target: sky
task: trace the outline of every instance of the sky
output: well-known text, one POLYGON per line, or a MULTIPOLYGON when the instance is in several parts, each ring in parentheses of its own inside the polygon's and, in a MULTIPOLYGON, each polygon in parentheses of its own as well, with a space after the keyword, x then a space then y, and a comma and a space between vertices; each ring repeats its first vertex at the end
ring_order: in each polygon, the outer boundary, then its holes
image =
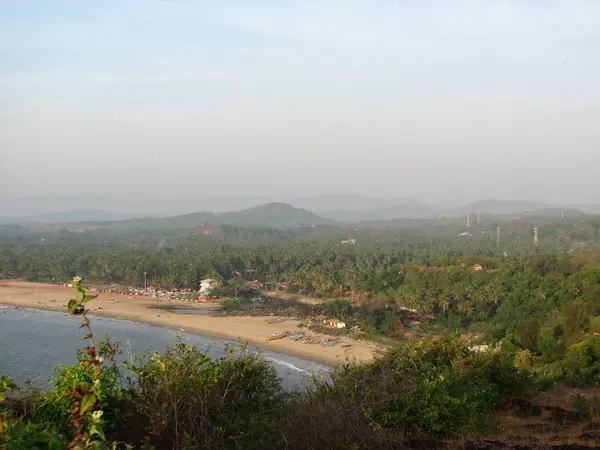
POLYGON ((600 170, 600 2, 593 0, 468 1, 318 0, 277 1, 107 0, 100 1, 1 1, 0 7, 0 198, 79 195, 216 196, 254 196, 274 199, 355 193, 375 197, 415 197, 434 204, 459 204, 483 198, 522 199, 569 203, 600 203, 596 179, 600 170))

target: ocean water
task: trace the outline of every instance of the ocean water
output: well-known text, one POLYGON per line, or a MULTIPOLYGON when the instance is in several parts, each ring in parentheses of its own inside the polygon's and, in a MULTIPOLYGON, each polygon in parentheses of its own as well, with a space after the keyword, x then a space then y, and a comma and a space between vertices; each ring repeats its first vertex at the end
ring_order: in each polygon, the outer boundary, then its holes
MULTIPOLYGON (((52 370, 58 364, 74 364, 76 360, 76 350, 86 345, 79 337, 84 333, 79 329, 80 319, 63 313, 0 306, 0 375, 10 376, 20 386, 26 381, 33 380, 38 388, 47 389, 52 370)), ((174 343, 178 331, 124 320, 93 316, 89 316, 96 339, 107 333, 112 341, 120 342, 122 353, 118 359, 128 361, 129 345, 133 354, 142 355, 149 347, 160 352, 174 343)), ((274 352, 262 351, 263 356, 273 364, 284 388, 291 389, 310 386, 313 373, 327 373, 328 367, 317 363, 274 352)), ((225 349, 226 341, 185 333, 183 337, 185 343, 193 344, 210 356, 216 358, 226 355, 225 349)), ((229 344, 238 344, 232 340, 229 344)))

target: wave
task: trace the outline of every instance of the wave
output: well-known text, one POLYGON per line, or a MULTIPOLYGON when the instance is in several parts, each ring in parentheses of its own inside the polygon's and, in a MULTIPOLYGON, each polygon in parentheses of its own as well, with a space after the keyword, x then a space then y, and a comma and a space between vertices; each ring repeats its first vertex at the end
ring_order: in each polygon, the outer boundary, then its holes
POLYGON ((301 373, 309 374, 310 372, 296 366, 295 365, 283 360, 278 359, 273 357, 265 356, 265 359, 270 361, 276 364, 283 366, 301 373))

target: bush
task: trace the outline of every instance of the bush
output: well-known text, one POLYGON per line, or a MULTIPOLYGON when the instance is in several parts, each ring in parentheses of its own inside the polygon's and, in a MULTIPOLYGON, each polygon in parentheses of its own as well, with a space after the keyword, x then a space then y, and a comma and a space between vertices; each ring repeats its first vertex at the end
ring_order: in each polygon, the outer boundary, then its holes
POLYGON ((573 386, 584 386, 600 383, 600 337, 596 336, 592 336, 586 341, 576 344, 570 346, 564 359, 562 365, 565 377, 568 383, 573 386))
MULTIPOLYGON (((37 423, 51 423, 57 431, 68 436, 72 436, 72 431, 69 426, 69 412, 71 408, 71 401, 66 394, 73 385, 83 382, 93 382, 93 370, 91 366, 86 368, 80 365, 68 366, 59 365, 54 369, 55 377, 51 380, 52 390, 44 395, 39 395, 33 401, 33 408, 31 420, 37 423)), ((119 383, 120 375, 116 364, 109 359, 118 352, 118 344, 110 344, 107 338, 98 342, 100 354, 104 360, 100 367, 100 377, 101 393, 100 398, 103 408, 103 417, 106 430, 111 431, 120 427, 124 419, 123 414, 125 398, 125 392, 119 383)))
POLYGON ((513 366, 512 360, 499 354, 474 354, 456 340, 444 339, 434 342, 420 343, 401 349, 392 350, 372 363, 348 365, 332 373, 333 384, 325 383, 318 384, 317 395, 325 404, 331 401, 351 410, 359 410, 379 427, 403 432, 407 435, 444 436, 458 436, 475 429, 483 423, 488 412, 499 407, 501 395, 530 395, 536 392, 533 374, 513 366))
POLYGON ((238 352, 229 347, 227 357, 213 361, 194 346, 186 346, 179 338, 174 346, 163 355, 147 353, 130 368, 136 377, 131 394, 137 411, 148 432, 169 448, 180 448, 185 440, 191 448, 266 447, 275 421, 281 408, 282 390, 274 368, 261 357, 251 353, 243 346, 238 352))
POLYGON ((390 429, 384 429, 373 422, 359 402, 349 404, 341 398, 330 396, 323 392, 318 397, 309 392, 294 393, 286 403, 284 418, 280 424, 276 425, 276 445, 272 448, 284 448, 290 450, 338 449, 366 450, 375 449, 393 449, 404 448, 402 434, 390 429))
POLYGON ((30 422, 22 423, 13 419, 8 425, 5 436, 5 443, 0 438, 0 448, 13 449, 27 449, 34 450, 38 449, 53 450, 61 450, 66 448, 66 443, 65 438, 52 431, 44 429, 41 425, 30 422), (1 446, 6 444, 6 448, 1 446))
POLYGON ((528 350, 522 350, 516 354, 514 360, 516 366, 523 369, 533 370, 535 366, 536 359, 534 354, 528 350))
POLYGON ((9 394, 17 390, 16 386, 9 377, 0 376, 0 449, 42 449, 56 450, 64 448, 65 444, 64 438, 54 431, 46 429, 48 427, 52 428, 52 423, 38 424, 25 420, 32 403, 31 399, 38 396, 39 392, 26 391, 15 397, 9 397, 9 394))
POLYGON ((592 402, 586 397, 579 393, 575 393, 571 398, 572 404, 575 409, 577 413, 589 420, 593 417, 594 413, 592 402))
POLYGON ((220 309, 226 312, 233 311, 241 307, 241 306, 251 304, 252 302, 249 297, 239 297, 237 298, 231 298, 221 302, 220 309))

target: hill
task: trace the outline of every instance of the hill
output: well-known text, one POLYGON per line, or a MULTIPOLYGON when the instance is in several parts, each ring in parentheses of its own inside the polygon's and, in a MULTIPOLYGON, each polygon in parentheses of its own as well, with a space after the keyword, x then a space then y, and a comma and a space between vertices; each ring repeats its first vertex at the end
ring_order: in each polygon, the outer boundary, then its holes
POLYGON ((377 198, 358 195, 325 195, 316 197, 300 198, 289 201, 292 205, 320 213, 327 211, 342 210, 353 211, 357 211, 369 209, 382 209, 395 207, 405 205, 424 205, 426 204, 416 199, 399 197, 395 198, 377 198))
POLYGON ((470 203, 454 210, 453 213, 458 214, 469 212, 491 213, 497 215, 509 215, 527 211, 531 211, 556 208, 561 208, 558 206, 536 201, 516 201, 491 199, 489 200, 482 200, 470 203))
POLYGON ((600 204, 583 204, 579 205, 569 205, 569 208, 573 208, 579 210, 584 213, 586 214, 595 215, 600 215, 600 204))
POLYGON ((373 198, 356 195, 331 195, 293 200, 292 204, 315 212, 321 216, 338 222, 353 223, 369 221, 411 218, 429 218, 437 216, 437 211, 423 202, 410 198, 373 198))
POLYGON ((580 217, 585 215, 585 213, 577 209, 571 208, 543 208, 530 211, 525 211, 516 214, 521 218, 558 218, 564 215, 564 217, 580 217))
POLYGON ((35 223, 60 224, 90 222, 107 222, 127 219, 128 217, 123 215, 119 215, 103 210, 74 210, 70 211, 56 212, 23 217, 0 217, 0 223, 11 224, 31 224, 35 223))
POLYGON ((121 220, 127 219, 128 217, 103 210, 75 210, 69 211, 51 213, 25 218, 24 223, 40 222, 53 223, 65 223, 88 222, 103 222, 121 220))
POLYGON ((265 226, 277 228, 284 228, 292 226, 305 226, 334 225, 334 221, 323 217, 305 209, 297 208, 285 203, 280 203, 273 202, 236 212, 223 213, 216 217, 217 224, 224 224, 244 226, 265 226))
POLYGON ((18 223, 17 219, 10 217, 0 216, 0 224, 3 225, 16 224, 18 223))
POLYGON ((322 216, 339 222, 354 223, 369 221, 394 220, 397 219, 425 219, 435 217, 439 215, 435 209, 426 206, 406 204, 387 208, 367 208, 359 210, 334 210, 321 213, 322 216))
POLYGON ((284 228, 296 226, 307 226, 330 225, 335 224, 334 221, 321 217, 309 211, 297 208, 285 203, 268 203, 243 210, 223 213, 200 212, 163 218, 146 218, 134 219, 118 222, 115 227, 129 229, 193 229, 204 226, 211 225, 262 226, 276 228, 284 228))

